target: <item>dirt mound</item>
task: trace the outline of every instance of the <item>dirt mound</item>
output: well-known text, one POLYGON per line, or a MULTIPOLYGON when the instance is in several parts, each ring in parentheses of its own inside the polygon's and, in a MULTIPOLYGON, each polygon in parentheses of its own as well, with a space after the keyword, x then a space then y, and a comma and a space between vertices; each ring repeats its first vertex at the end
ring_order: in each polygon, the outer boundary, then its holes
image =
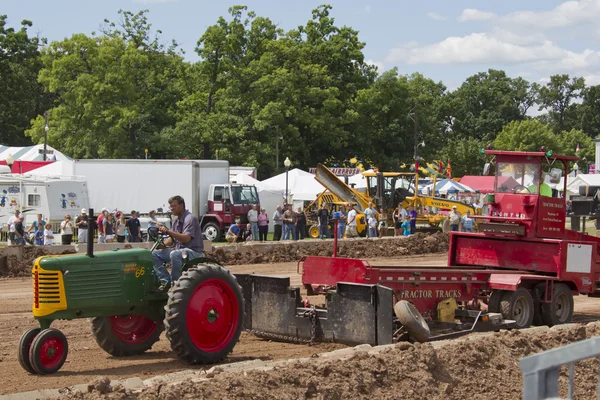
POLYGON ((55 254, 70 254, 75 253, 75 250, 67 250, 60 252, 52 252, 50 249, 33 246, 24 246, 23 249, 22 257, 12 254, 0 256, 0 265, 5 264, 7 268, 0 268, 0 276, 5 277, 15 277, 30 276, 33 263, 36 258, 46 255, 55 254))
MULTIPOLYGON (((207 252, 207 256, 215 259, 225 265, 258 264, 296 261, 303 256, 331 256, 333 252, 333 245, 332 241, 311 240, 299 242, 269 242, 270 248, 245 243, 240 251, 233 251, 227 246, 214 247, 212 251, 207 252)), ((434 234, 418 233, 407 237, 387 238, 383 240, 377 239, 361 239, 339 240, 338 245, 338 255, 342 257, 363 258, 393 257, 431 253, 444 252, 448 251, 449 241, 449 235, 439 232, 434 234)))
MULTIPOLYGON (((473 337, 467 340, 452 342, 436 350, 431 344, 418 344, 400 343, 394 348, 376 355, 360 352, 348 360, 329 361, 316 358, 312 363, 298 363, 268 371, 252 371, 240 373, 224 373, 215 368, 214 378, 204 382, 183 382, 173 385, 155 385, 139 393, 128 392, 117 386, 111 393, 91 389, 91 393, 72 393, 63 398, 76 399, 117 398, 158 399, 232 399, 236 398, 253 399, 298 399, 302 398, 325 399, 458 399, 521 399, 522 377, 519 365, 519 358, 599 334, 597 326, 591 324, 587 326, 582 325, 560 330, 552 329, 542 332, 502 332, 486 337, 473 337)), ((575 398, 596 398, 598 364, 597 360, 587 360, 576 365, 575 384, 575 398)), ((560 381, 561 395, 566 397, 568 372, 565 366, 561 372, 560 381)))

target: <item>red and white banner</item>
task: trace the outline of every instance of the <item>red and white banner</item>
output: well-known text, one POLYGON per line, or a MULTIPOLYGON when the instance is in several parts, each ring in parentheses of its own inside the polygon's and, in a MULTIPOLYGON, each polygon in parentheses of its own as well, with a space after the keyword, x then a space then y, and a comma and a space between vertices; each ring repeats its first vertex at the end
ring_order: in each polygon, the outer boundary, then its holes
MULTIPOLYGON (((356 168, 329 168, 330 171, 334 174, 338 176, 351 176, 359 174, 361 172, 360 169, 356 168)), ((310 173, 315 174, 316 172, 316 168, 310 168, 309 171, 310 173)))

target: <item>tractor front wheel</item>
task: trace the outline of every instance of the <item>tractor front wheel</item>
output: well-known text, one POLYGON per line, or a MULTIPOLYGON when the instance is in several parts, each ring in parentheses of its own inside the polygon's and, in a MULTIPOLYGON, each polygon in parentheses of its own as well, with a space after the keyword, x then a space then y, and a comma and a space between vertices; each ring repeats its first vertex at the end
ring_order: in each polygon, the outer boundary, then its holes
POLYGON ((34 328, 28 330, 24 332, 20 339, 18 346, 18 360, 23 369, 24 369, 31 374, 36 374, 36 372, 33 368, 29 360, 30 349, 33 341, 38 334, 40 333, 41 329, 39 328, 34 328))
POLYGON ((156 322, 144 316, 133 314, 132 315, 101 317, 96 317, 91 320, 92 330, 93 336, 100 347, 109 354, 116 357, 124 357, 142 354, 153 346, 159 339, 164 327, 161 322, 156 322))
POLYGON ((31 345, 29 356, 29 362, 36 373, 43 375, 52 374, 58 371, 62 366, 67 358, 68 350, 68 344, 65 335, 59 330, 51 328, 42 331, 35 337, 31 345))
POLYGON ((165 324, 167 337, 171 342, 171 347, 180 358, 190 364, 206 364, 218 362, 227 356, 231 352, 238 341, 243 326, 244 306, 242 291, 235 278, 224 268, 215 264, 200 264, 186 271, 170 290, 168 303, 165 307, 165 324))
POLYGON ((317 225, 311 225, 309 229, 309 237, 314 239, 318 239, 319 237, 319 226, 317 225))
POLYGON ((534 315, 534 303, 532 295, 530 291, 521 287, 514 291, 507 291, 503 294, 500 305, 500 308, 503 318, 509 320, 515 320, 518 329, 530 327, 532 323, 534 315))
POLYGON ((554 284, 554 288, 551 302, 542 304, 542 317, 545 324, 549 326, 552 326, 571 322, 573 316, 574 304, 573 294, 570 288, 564 284, 554 284))

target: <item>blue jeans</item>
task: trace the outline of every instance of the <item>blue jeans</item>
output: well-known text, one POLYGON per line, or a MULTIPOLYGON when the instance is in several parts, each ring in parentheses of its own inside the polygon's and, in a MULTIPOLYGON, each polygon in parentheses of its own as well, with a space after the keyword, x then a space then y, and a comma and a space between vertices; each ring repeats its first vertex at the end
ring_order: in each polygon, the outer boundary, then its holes
POLYGON ((338 238, 341 239, 344 237, 345 232, 346 228, 346 224, 338 223, 338 238))
POLYGON ((283 226, 283 236, 282 240, 289 240, 296 239, 295 225, 291 224, 284 223, 283 226))
POLYGON ((165 280, 171 282, 177 281, 181 277, 183 262, 182 252, 185 250, 188 255, 188 260, 201 257, 204 257, 204 253, 184 248, 176 250, 165 249, 161 250, 153 250, 152 255, 154 262, 154 266, 153 266, 155 273, 159 280, 165 280), (171 263, 171 276, 167 271, 165 263, 171 263))
POLYGON ((450 231, 459 231, 459 225, 450 225, 450 231))
POLYGON ((321 238, 325 238, 328 237, 328 225, 326 224, 320 224, 319 227, 319 235, 321 238))
POLYGON ((377 232, 376 228, 372 227, 369 227, 368 230, 368 237, 372 238, 377 237, 377 232))
POLYGON ((252 240, 255 241, 259 241, 259 235, 258 222, 250 222, 252 236, 252 240))

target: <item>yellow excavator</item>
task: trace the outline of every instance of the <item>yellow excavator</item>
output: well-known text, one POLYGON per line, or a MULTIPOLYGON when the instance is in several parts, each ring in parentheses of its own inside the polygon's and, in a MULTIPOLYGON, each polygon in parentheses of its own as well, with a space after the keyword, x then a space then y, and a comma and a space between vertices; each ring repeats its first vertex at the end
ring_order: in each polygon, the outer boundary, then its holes
MULTIPOLYGON (((445 211, 450 211, 454 205, 459 213, 463 216, 468 209, 472 215, 481 215, 481 209, 458 201, 437 197, 419 195, 418 186, 418 175, 413 172, 363 172, 367 185, 367 191, 362 193, 344 183, 324 165, 319 164, 316 169, 315 179, 343 202, 355 202, 358 211, 363 212, 367 207, 369 202, 373 203, 377 210, 383 208, 390 219, 394 210, 401 202, 403 209, 413 205, 417 211, 417 224, 427 224, 431 227, 441 227, 445 231, 449 231, 448 220, 445 211)), ((434 186, 436 181, 434 177, 434 186)))

